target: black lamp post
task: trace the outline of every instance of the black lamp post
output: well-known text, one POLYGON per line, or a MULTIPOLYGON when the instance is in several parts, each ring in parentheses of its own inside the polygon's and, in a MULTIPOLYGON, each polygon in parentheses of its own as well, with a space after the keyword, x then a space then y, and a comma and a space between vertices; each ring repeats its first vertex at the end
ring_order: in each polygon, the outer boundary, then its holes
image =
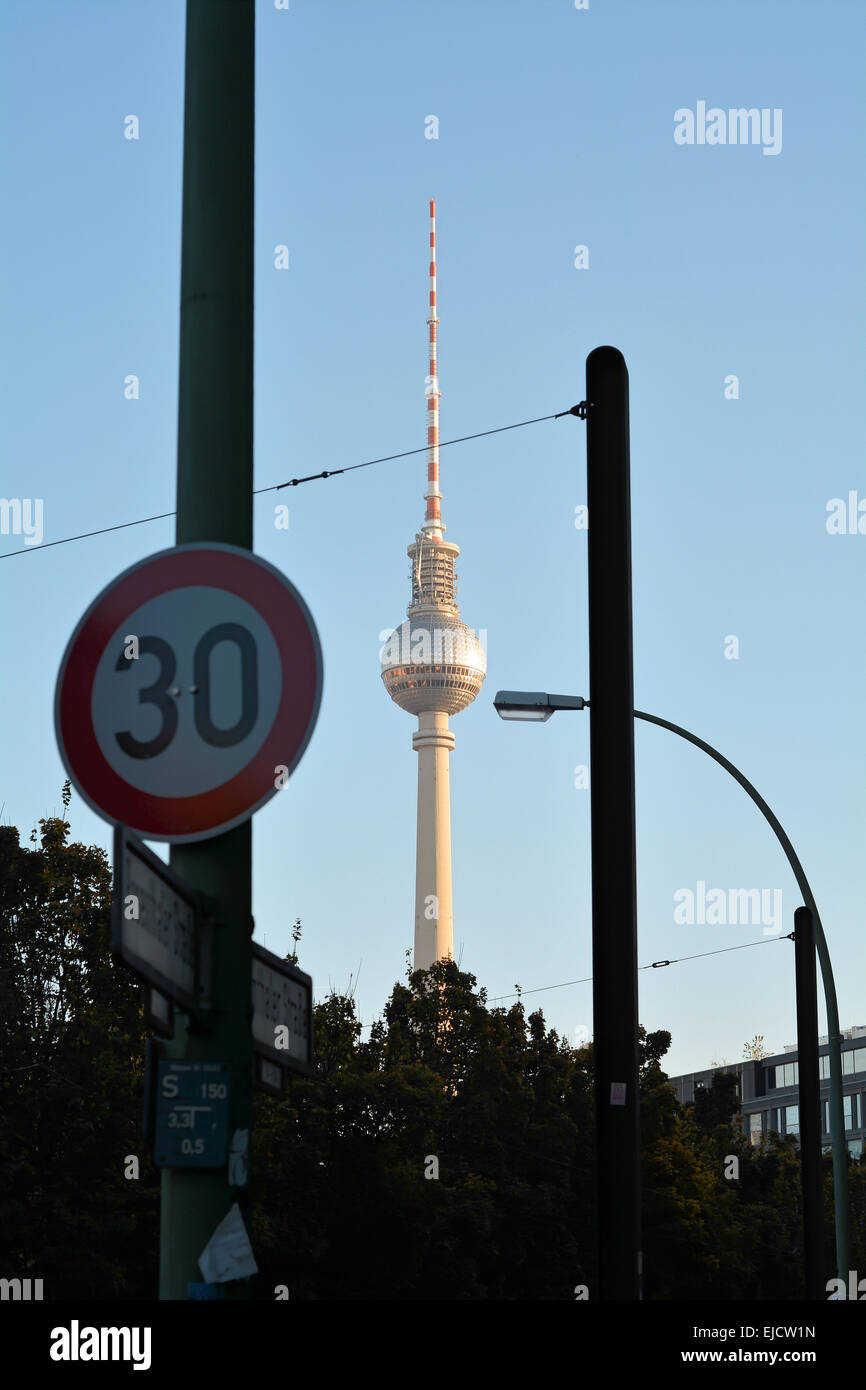
MULTIPOLYGON (((844 1129, 841 1042, 834 977, 822 924, 815 900, 801 864, 786 833, 768 804, 744 775, 717 750, 681 726, 635 709, 634 717, 667 729, 703 750, 733 776, 759 808, 779 841, 795 876, 806 906, 795 914, 798 949, 796 954, 798 1017, 802 1016, 799 1036, 815 1038, 807 1001, 815 994, 809 978, 809 946, 813 929, 821 970, 827 1012, 830 1071, 830 1130, 833 1160, 837 1274, 847 1281, 849 1260, 847 1154, 844 1129)), ((498 691, 493 703, 501 718, 546 721, 555 711, 588 709, 591 703, 581 697, 552 695, 542 692, 498 691)), ((809 1219, 807 1234, 808 1263, 807 1284, 810 1298, 818 1297, 823 1284, 817 1267, 820 1260, 820 1243, 815 1234, 816 1226, 814 1188, 816 1180, 813 1170, 814 1133, 811 1128, 814 1089, 807 1085, 808 1097, 801 1096, 801 1127, 804 1110, 808 1113, 806 1136, 801 1128, 801 1145, 807 1144, 805 1183, 809 1219)))

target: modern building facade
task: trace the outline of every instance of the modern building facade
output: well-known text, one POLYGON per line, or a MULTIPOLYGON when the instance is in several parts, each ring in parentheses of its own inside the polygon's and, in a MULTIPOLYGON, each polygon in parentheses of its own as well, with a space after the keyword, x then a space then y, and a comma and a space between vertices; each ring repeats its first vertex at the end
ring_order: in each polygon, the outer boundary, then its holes
MULTIPOLYGON (((738 1092, 744 1129, 755 1145, 762 1135, 773 1131, 799 1139, 799 1096, 798 1051, 796 1045, 790 1045, 780 1054, 719 1067, 668 1079, 681 1103, 691 1103, 699 1087, 709 1088, 716 1072, 734 1073, 738 1080, 738 1092)), ((866 1134, 866 1026, 843 1030, 841 1042, 844 1116, 847 1147, 854 1157, 862 1156, 866 1134)), ((830 1151, 829 1108, 829 1055, 828 1038, 819 1038, 819 1074, 822 1146, 825 1152, 830 1151)))
POLYGON ((430 200, 429 333, 429 374, 427 380, 427 480, 425 520, 407 552, 411 563, 411 596, 406 619, 390 636, 380 655, 382 679, 392 700, 419 720, 411 745, 418 754, 418 784, 414 957, 415 969, 426 969, 440 958, 453 958, 453 922, 450 799, 450 754, 456 744, 448 719, 468 706, 478 695, 486 673, 486 657, 480 640, 460 619, 455 567, 459 546, 444 539, 439 480, 439 391, 437 337, 437 288, 435 202, 430 200))

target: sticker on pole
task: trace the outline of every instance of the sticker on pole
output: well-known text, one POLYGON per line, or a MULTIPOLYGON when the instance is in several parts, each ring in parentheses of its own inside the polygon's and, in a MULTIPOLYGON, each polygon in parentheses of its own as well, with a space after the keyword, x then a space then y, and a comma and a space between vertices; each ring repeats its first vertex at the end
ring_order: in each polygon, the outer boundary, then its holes
POLYGON ((76 627, 62 659, 55 696, 55 729, 62 760, 76 789, 96 813, 146 839, 177 843, 209 838, 245 821, 283 787, 307 748, 318 715, 324 678, 318 632, 303 598, 286 577, 266 561, 237 546, 197 542, 159 552, 124 571, 92 603, 76 627))

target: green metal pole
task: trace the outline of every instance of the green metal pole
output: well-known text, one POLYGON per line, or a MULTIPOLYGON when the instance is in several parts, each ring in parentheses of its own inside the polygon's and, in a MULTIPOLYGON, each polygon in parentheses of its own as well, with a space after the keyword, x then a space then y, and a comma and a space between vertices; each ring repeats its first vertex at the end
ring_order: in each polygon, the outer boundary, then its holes
MULTIPOLYGON (((176 542, 217 541, 252 549, 253 324, 254 0, 187 0, 181 288, 177 514, 176 542)), ((213 1008, 204 1031, 181 1017, 167 1055, 229 1064, 231 1085, 229 1135, 251 1129, 251 826, 250 821, 216 838, 171 848, 171 868, 217 904, 213 954, 213 1008)), ((217 1226, 237 1201, 249 1233, 249 1188, 229 1186, 227 1170, 164 1169, 162 1176, 160 1299, 187 1299, 189 1283, 203 1281, 197 1260, 217 1226)), ((249 1283, 237 1280, 224 1286, 228 1297, 248 1297, 249 1283)))
POLYGON ((801 864, 783 828, 768 805, 744 775, 716 749, 680 726, 659 717, 635 710, 635 717, 668 729, 700 748, 730 773, 756 804, 774 832, 785 853, 801 892, 805 905, 813 915, 817 951, 821 969, 827 1015, 830 1068, 830 1130, 832 1147, 837 1273, 847 1284, 849 1265, 848 1191, 847 1152, 845 1140, 841 1052, 841 1041, 835 983, 824 931, 814 897, 801 864))

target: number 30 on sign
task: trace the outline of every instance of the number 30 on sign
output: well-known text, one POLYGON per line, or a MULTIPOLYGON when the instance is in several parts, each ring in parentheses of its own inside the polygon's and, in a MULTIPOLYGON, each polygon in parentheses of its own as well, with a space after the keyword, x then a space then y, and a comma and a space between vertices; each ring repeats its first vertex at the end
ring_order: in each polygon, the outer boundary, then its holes
POLYGON ((94 600, 78 624, 62 659, 55 698, 55 725, 59 749, 70 778, 86 802, 109 821, 126 826, 144 839, 180 842, 209 838, 242 822, 274 795, 282 782, 277 769, 294 771, 312 735, 321 699, 323 674, 320 643, 313 619, 299 591, 275 567, 239 547, 200 542, 163 551, 127 569, 94 600))

